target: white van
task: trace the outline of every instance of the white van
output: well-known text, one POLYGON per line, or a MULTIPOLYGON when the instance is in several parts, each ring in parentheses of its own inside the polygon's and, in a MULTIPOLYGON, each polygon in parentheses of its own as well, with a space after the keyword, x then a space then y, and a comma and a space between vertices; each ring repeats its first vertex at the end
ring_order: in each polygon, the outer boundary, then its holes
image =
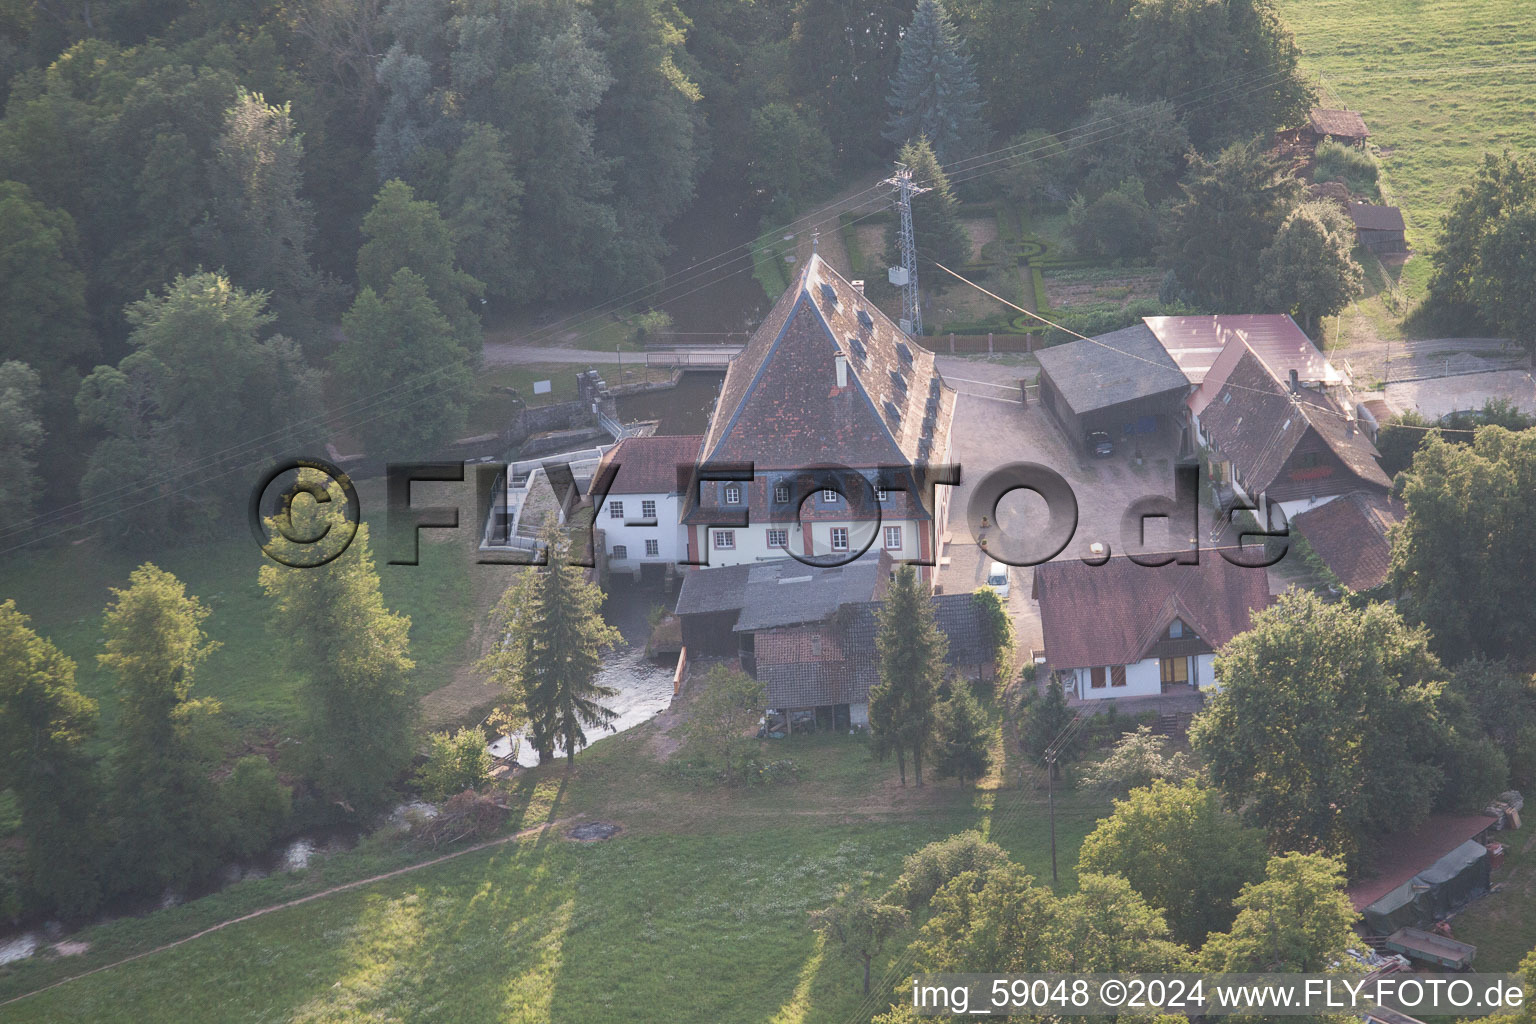
POLYGON ((1008 599, 1010 591, 1010 579, 1007 565, 993 559, 990 563, 986 577, 985 586, 996 592, 1000 600, 1004 601, 1008 599))

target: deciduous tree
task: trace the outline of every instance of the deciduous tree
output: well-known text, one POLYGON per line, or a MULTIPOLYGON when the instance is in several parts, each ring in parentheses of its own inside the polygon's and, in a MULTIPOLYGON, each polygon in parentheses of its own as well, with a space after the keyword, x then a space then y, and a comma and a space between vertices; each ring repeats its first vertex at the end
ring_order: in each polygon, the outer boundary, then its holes
POLYGON ((1428 633, 1406 626, 1390 606, 1327 604, 1311 593, 1292 589, 1254 617, 1251 629, 1229 641, 1217 659, 1216 673, 1224 684, 1193 722, 1190 739, 1228 805, 1268 832, 1272 850, 1320 850, 1359 861, 1372 835, 1408 827, 1428 813, 1444 781, 1432 758, 1446 737, 1436 708, 1442 668, 1428 647, 1428 633))
MULTIPOLYGON (((271 564, 261 566, 259 580, 268 601, 269 631, 286 647, 292 672, 302 677, 303 744, 298 761, 323 798, 350 812, 367 813, 385 804, 412 757, 411 734, 418 702, 410 690, 409 617, 389 610, 383 601, 367 524, 358 524, 350 546, 338 557, 320 567, 300 568, 271 564)), ((338 492, 314 514, 340 517, 342 497, 338 492)), ((310 524, 296 531, 302 536, 316 535, 310 524)))
POLYGON ((40 411, 42 397, 38 373, 22 361, 0 361, 0 537, 11 537, 29 521, 40 489, 35 456, 45 437, 40 411))
POLYGON ((1278 231, 1273 242, 1260 254, 1258 298, 1268 308, 1293 314, 1309 334, 1317 330, 1322 317, 1338 313, 1363 292, 1363 272, 1353 256, 1354 228, 1348 217, 1331 201, 1304 203, 1293 212, 1278 231))
POLYGON ((368 456, 392 460, 433 455, 463 433, 472 386, 470 357, 456 338, 456 332, 429 293, 425 280, 409 268, 397 269, 382 293, 365 285, 343 320, 344 339, 332 359, 334 386, 369 411, 355 430, 368 456), (400 396, 376 409, 379 396, 400 396))
POLYGON ((1268 860, 1263 880, 1245 886, 1234 903, 1239 911, 1229 931, 1212 935, 1198 954, 1201 968, 1210 972, 1258 972, 1330 973, 1349 960, 1346 951, 1359 943, 1352 927, 1357 917, 1344 890, 1345 875, 1343 862, 1318 854, 1288 853, 1268 860))
POLYGON ((1231 903, 1242 888, 1263 876, 1266 853, 1263 832, 1245 827, 1221 807, 1219 795, 1191 781, 1176 786, 1160 780, 1115 801, 1113 814, 1101 820, 1080 849, 1079 872, 1122 876, 1149 904, 1162 910, 1175 938, 1188 945, 1200 945, 1208 933, 1229 926, 1235 913, 1231 903))
POLYGON ((77 916, 94 910, 101 897, 100 859, 103 849, 98 810, 101 794, 91 758, 83 747, 96 725, 96 704, 77 690, 74 662, 31 629, 28 618, 10 600, 0 603, 0 784, 15 794, 20 814, 19 835, 25 845, 24 905, 77 916))
POLYGON ((701 689, 692 702, 690 716, 684 728, 689 740, 722 766, 728 784, 732 784, 743 770, 746 748, 767 701, 765 684, 744 673, 716 664, 705 674, 701 689))
POLYGON ((1536 554, 1536 537, 1521 525, 1536 496, 1536 430, 1513 432, 1497 426, 1478 427, 1472 446, 1451 443, 1432 432, 1401 479, 1406 517, 1393 536, 1392 580, 1405 616, 1428 625, 1437 652, 1453 663, 1473 656, 1525 658, 1536 648, 1536 576, 1514 568, 1531 564, 1536 554))
POLYGON ((869 995, 872 962, 882 951, 886 942, 905 927, 908 919, 907 912, 901 908, 876 901, 853 887, 843 891, 831 906, 811 913, 812 927, 823 934, 843 956, 856 961, 863 968, 863 994, 869 995))
POLYGON ((208 776, 216 753, 209 747, 205 724, 219 709, 218 701, 191 696, 196 668, 217 645, 208 640, 202 625, 209 613, 175 576, 148 562, 133 571, 127 589, 112 589, 113 600, 104 613, 105 652, 97 660, 112 675, 120 706, 114 763, 113 848, 119 888, 141 892, 188 882, 213 868, 220 843, 215 789, 208 776))

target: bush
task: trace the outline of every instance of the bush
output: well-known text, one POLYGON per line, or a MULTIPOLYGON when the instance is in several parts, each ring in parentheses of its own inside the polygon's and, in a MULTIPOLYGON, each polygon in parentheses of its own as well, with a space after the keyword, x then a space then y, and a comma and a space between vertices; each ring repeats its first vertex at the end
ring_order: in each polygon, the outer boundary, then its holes
POLYGON ((281 783, 276 770, 266 758, 252 754, 237 761, 229 777, 220 785, 219 796, 228 852, 238 857, 254 856, 267 848, 289 821, 292 809, 292 791, 281 783))
POLYGON ((1325 140, 1316 147, 1314 182, 1342 181, 1353 192, 1373 192, 1379 177, 1379 168, 1375 160, 1368 152, 1330 140, 1325 140))
POLYGON ((416 780, 423 795, 429 800, 438 801, 467 790, 478 789, 488 778, 492 760, 486 749, 487 740, 485 735, 478 727, 461 729, 457 733, 439 732, 430 735, 427 759, 417 773, 416 780))
POLYGON ((1135 179, 1128 179, 1089 203, 1081 193, 1069 204, 1067 234, 1077 255, 1107 259, 1132 259, 1148 256, 1158 242, 1158 227, 1156 215, 1146 200, 1142 183, 1135 179))
POLYGON ((419 840, 434 847, 468 840, 479 841, 495 836, 507 822, 509 809, 489 794, 465 790, 448 799, 436 816, 422 821, 415 827, 413 835, 419 840))

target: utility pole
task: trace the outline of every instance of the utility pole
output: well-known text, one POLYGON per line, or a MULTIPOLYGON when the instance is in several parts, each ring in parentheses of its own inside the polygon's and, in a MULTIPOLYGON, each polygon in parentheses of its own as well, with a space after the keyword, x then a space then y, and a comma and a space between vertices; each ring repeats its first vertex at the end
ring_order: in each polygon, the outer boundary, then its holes
POLYGON ((1054 811, 1054 776, 1056 760, 1056 755, 1054 751, 1049 751, 1046 756, 1050 829, 1051 861, 1053 891, 1058 887, 1057 853, 1056 844, 1056 833, 1054 811))
POLYGON ((921 304, 917 273, 915 239, 911 210, 911 197, 931 191, 930 187, 913 185, 910 167, 901 162, 896 162, 896 174, 882 182, 895 190, 899 218, 898 251, 902 266, 889 268, 889 281, 902 289, 903 304, 900 325, 903 332, 914 337, 922 335, 921 304))

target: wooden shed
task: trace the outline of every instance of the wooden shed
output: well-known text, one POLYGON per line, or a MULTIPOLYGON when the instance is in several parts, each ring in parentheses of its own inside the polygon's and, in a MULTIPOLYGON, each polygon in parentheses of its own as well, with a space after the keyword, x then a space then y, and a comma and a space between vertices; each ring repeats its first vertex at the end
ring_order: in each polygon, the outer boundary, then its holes
POLYGON ((1331 139, 1337 142, 1361 148, 1370 134, 1360 114, 1354 111, 1339 109, 1313 108, 1310 112, 1307 130, 1316 141, 1331 139))
POLYGON ((1376 254, 1403 253, 1407 251, 1405 236, 1405 223, 1399 208, 1394 206, 1380 206, 1362 203, 1351 203, 1348 207, 1349 214, 1355 225, 1358 243, 1376 254))

